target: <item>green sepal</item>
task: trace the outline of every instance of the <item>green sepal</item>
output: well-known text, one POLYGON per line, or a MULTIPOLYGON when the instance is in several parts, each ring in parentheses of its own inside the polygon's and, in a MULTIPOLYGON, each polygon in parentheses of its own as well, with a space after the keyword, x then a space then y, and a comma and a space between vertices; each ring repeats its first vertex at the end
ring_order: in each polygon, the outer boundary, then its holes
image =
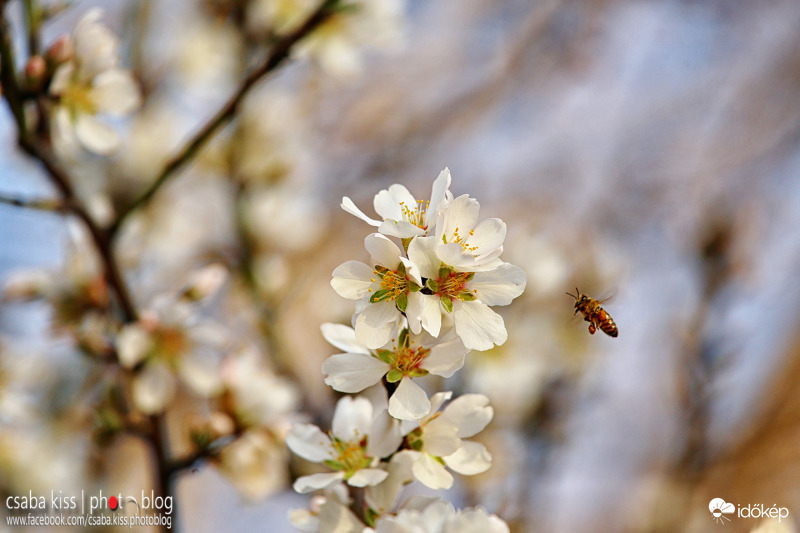
POLYGON ((404 263, 402 262, 398 265, 396 273, 397 272, 403 277, 407 276, 406 275, 406 267, 404 263))
POLYGON ((397 382, 401 380, 403 376, 402 372, 396 369, 392 369, 386 374, 386 378, 389 383, 393 383, 397 382))
POLYGON ((408 291, 411 292, 417 292, 419 291, 423 288, 411 281, 409 281, 408 286, 408 291))
POLYGON ((434 293, 438 293, 439 291, 439 285, 437 281, 431 278, 428 278, 426 282, 427 287, 434 293))
POLYGON ((423 443, 424 444, 422 439, 416 439, 408 442, 409 448, 416 451, 421 451, 423 447, 423 443))
POLYGON ((364 518, 366 525, 370 527, 374 527, 377 518, 381 516, 378 512, 374 510, 369 506, 366 510, 364 518))
POLYGON ((465 280, 465 281, 469 281, 473 279, 475 275, 475 273, 474 272, 470 272, 467 276, 465 280))
POLYGON ((394 352, 389 350, 378 350, 376 356, 380 360, 388 364, 392 364, 394 352))
POLYGON ((405 313, 407 308, 408 302, 408 298, 406 293, 402 293, 397 296, 396 301, 397 308, 402 312, 405 313))
POLYGON ((374 267, 374 271, 379 277, 384 278, 385 274, 389 272, 389 269, 380 265, 375 265, 374 267))
POLYGON ((381 289, 372 294, 369 299, 370 303, 376 303, 382 301, 390 297, 391 291, 388 289, 381 289))
POLYGON ((323 460, 323 464, 324 464, 333 470, 337 471, 341 471, 345 469, 345 467, 341 462, 333 460, 323 460))
POLYGON ((448 313, 452 313, 453 309, 453 305, 452 300, 449 296, 440 296, 440 301, 442 305, 448 313))
POLYGON ((474 293, 469 292, 465 292, 458 295, 459 299, 463 301, 474 301, 478 298, 474 295, 474 293))
POLYGON ((446 266, 441 266, 438 272, 439 278, 439 280, 444 279, 450 276, 452 272, 450 268, 446 266))
POLYGON ((408 347, 409 339, 408 333, 408 329, 407 328, 403 328, 400 332, 398 338, 398 348, 404 347, 408 347))
POLYGON ((429 371, 425 369, 421 368, 414 368, 409 371, 408 376, 412 378, 419 377, 423 377, 429 374, 429 371))

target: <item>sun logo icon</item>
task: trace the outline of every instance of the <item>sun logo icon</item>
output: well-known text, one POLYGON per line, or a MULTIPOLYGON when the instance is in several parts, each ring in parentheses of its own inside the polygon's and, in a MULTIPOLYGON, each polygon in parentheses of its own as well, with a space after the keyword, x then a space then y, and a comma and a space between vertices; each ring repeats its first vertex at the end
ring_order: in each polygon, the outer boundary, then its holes
POLYGON ((709 510, 711 513, 715 522, 725 525, 725 520, 730 521, 732 520, 728 517, 724 515, 731 514, 735 512, 735 506, 731 503, 726 503, 722 498, 713 498, 709 504, 709 510))

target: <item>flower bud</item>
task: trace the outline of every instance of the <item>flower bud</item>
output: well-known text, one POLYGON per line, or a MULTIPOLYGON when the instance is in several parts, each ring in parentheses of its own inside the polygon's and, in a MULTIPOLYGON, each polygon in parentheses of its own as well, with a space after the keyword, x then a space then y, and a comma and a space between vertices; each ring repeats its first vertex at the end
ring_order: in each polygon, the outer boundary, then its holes
POLYGON ((71 36, 65 34, 56 39, 52 45, 48 49, 46 53, 46 59, 54 65, 59 65, 68 61, 72 58, 74 49, 71 36))
POLYGON ((28 89, 35 91, 41 89, 47 70, 47 66, 43 56, 35 55, 30 58, 26 64, 24 72, 25 78, 25 84, 28 89))

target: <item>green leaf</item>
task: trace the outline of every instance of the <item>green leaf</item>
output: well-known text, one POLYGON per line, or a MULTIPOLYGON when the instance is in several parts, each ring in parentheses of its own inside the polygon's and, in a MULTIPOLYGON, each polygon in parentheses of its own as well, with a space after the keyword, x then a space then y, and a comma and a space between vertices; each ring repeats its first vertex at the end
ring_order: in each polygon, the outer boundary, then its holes
POLYGON ((445 309, 448 313, 452 313, 453 309, 452 299, 448 296, 441 296, 440 301, 445 309))

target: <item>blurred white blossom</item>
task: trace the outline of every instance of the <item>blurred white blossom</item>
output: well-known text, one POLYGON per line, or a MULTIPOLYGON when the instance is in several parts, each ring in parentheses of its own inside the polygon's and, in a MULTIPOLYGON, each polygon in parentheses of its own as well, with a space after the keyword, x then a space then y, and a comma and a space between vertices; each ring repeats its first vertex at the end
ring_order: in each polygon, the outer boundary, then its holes
POLYGON ((99 154, 109 154, 119 147, 119 138, 115 130, 97 118, 98 114, 120 116, 131 113, 140 106, 140 95, 138 87, 130 72, 119 67, 119 59, 117 54, 118 40, 110 30, 99 22, 103 11, 96 7, 88 11, 77 24, 72 35, 74 50, 72 58, 58 67, 50 85, 50 93, 58 99, 53 114, 52 128, 53 144, 66 154, 75 153, 80 142, 86 149, 99 154))
POLYGON ((375 533, 509 533, 508 524, 495 515, 490 515, 484 510, 480 508, 468 509, 456 511, 451 504, 439 501, 431 504, 422 510, 410 509, 403 509, 394 516, 380 517, 375 527, 375 533))

